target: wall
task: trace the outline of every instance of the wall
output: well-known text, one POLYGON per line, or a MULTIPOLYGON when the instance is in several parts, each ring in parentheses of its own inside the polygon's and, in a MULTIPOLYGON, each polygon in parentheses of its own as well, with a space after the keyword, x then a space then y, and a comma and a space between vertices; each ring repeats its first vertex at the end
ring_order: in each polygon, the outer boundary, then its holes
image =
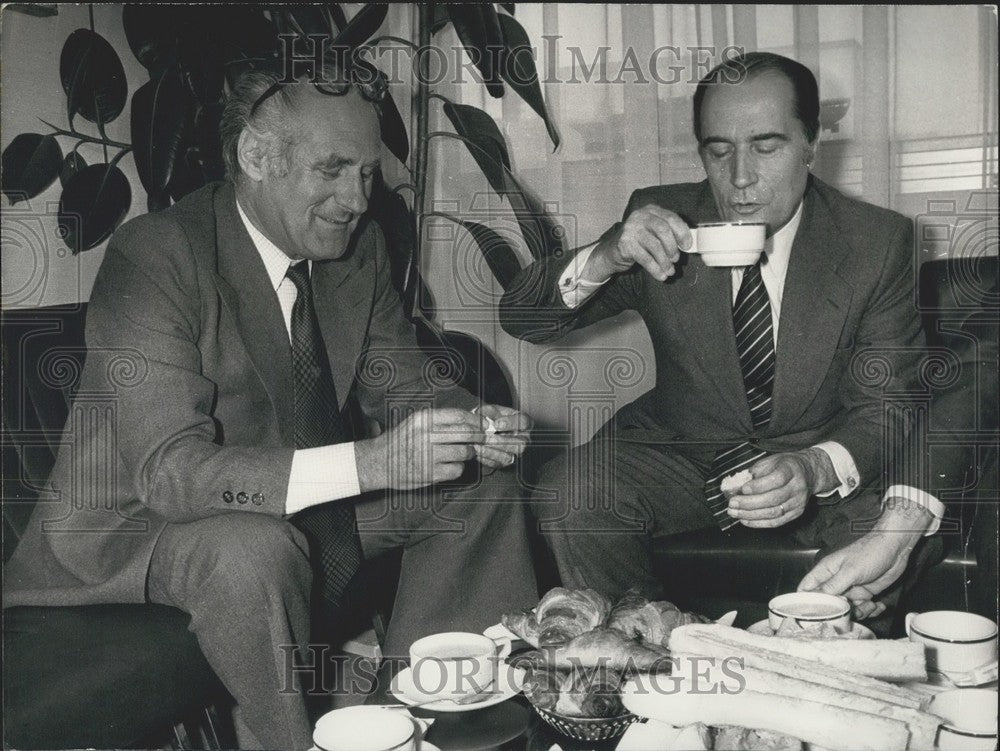
MULTIPOLYGON (((58 181, 32 200, 12 205, 4 198, 2 211, 3 233, 0 249, 2 266, 2 307, 27 307, 87 301, 103 254, 103 245, 73 256, 58 236, 55 216, 62 188, 58 181)), ((76 29, 89 27, 88 5, 58 5, 58 16, 39 18, 4 9, 0 29, 0 86, 3 98, 0 125, 0 140, 4 149, 14 137, 24 132, 49 133, 48 129, 38 118, 67 129, 66 98, 59 79, 59 58, 65 39, 76 29)), ((93 5, 95 28, 120 54, 130 95, 149 78, 129 50, 121 23, 121 5, 93 5)), ((118 163, 132 186, 132 203, 126 219, 146 212, 146 200, 130 154, 118 163)), ((128 104, 120 116, 105 127, 109 140, 131 143, 129 108, 128 104)), ((102 147, 86 143, 78 150, 89 165, 103 161, 102 147)), ((82 133, 97 136, 96 126, 77 116, 73 125, 82 133)), ((76 142, 70 138, 58 138, 64 155, 71 151, 76 142)))

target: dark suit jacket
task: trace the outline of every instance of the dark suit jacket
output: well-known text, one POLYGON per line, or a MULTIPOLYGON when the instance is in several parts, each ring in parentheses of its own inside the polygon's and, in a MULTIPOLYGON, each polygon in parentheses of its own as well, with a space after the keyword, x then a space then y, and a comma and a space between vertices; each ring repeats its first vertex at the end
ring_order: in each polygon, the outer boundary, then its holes
MULTIPOLYGON (((542 343, 627 309, 639 311, 650 333, 656 362, 656 386, 615 415, 619 436, 656 442, 670 442, 704 455, 727 443, 751 440, 770 452, 797 450, 825 440, 839 441, 852 453, 863 482, 881 479, 883 463, 883 397, 906 387, 925 344, 913 299, 912 223, 899 214, 850 199, 813 177, 805 193, 802 219, 792 248, 781 307, 771 423, 761 431, 754 431, 740 369, 733 330, 731 269, 706 267, 697 255, 684 256, 682 272, 662 284, 638 267, 616 276, 576 310, 567 309, 556 286, 567 257, 536 261, 516 278, 501 302, 500 321, 509 334, 542 343)), ((691 224, 720 219, 707 182, 651 187, 634 192, 624 216, 648 202, 673 210, 691 224)))
MULTIPOLYGON (((142 601, 149 558, 163 525, 230 513, 283 514, 294 444, 291 350, 278 302, 261 260, 238 215, 232 186, 215 184, 203 188, 163 212, 142 216, 119 228, 109 245, 90 298, 87 325, 87 359, 50 482, 51 494, 37 503, 30 525, 5 571, 5 604, 71 604, 142 601)), ((436 391, 424 383, 425 362, 392 284, 381 233, 371 224, 360 228, 344 259, 312 264, 315 305, 341 407, 350 397, 368 416, 383 421, 386 398, 402 408, 440 403, 473 407, 478 401, 459 389, 436 391)))

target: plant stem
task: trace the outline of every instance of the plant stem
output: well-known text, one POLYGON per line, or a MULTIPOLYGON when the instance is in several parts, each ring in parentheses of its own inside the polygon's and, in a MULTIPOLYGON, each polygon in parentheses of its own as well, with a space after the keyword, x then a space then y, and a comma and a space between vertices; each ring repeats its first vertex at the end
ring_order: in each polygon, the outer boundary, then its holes
POLYGON ((390 41, 406 46, 415 51, 419 49, 419 47, 411 41, 400 37, 389 35, 375 37, 365 43, 365 47, 368 48, 376 46, 381 42, 390 41))
MULTIPOLYGON (((409 292, 411 285, 416 283, 417 274, 413 272, 419 268, 419 248, 426 203, 427 166, 429 142, 427 137, 429 126, 429 56, 417 54, 417 79, 413 106, 416 114, 416 144, 413 175, 414 189, 414 214, 417 233, 417 244, 404 278, 404 290, 409 292)), ((417 50, 429 48, 431 38, 432 4, 429 0, 418 4, 417 8, 418 18, 417 26, 418 40, 417 50)))
POLYGON ((443 218, 461 226, 464 226, 462 220, 448 213, 439 211, 432 211, 425 214, 425 218, 436 217, 443 218))
POLYGON ((44 120, 45 119, 37 118, 44 124, 51 128, 55 135, 72 137, 82 142, 94 143, 99 145, 108 146, 129 151, 132 149, 132 145, 127 143, 119 142, 104 138, 97 138, 80 133, 74 130, 67 130, 59 128, 44 120))

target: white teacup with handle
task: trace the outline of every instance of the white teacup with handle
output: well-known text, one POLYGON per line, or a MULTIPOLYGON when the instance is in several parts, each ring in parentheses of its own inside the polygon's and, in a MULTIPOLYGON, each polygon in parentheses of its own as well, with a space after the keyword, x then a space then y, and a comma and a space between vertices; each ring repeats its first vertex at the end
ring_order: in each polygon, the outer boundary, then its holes
POLYGON ((922 613, 908 613, 905 619, 905 629, 910 641, 922 643, 926 646, 928 667, 936 672, 961 674, 970 672, 996 663, 998 654, 998 629, 996 623, 980 615, 961 611, 929 611, 922 613))
POLYGON ((765 246, 766 238, 766 224, 758 223, 714 222, 700 224, 690 230, 693 240, 691 248, 682 252, 699 254, 706 266, 718 267, 733 266, 749 266, 756 263, 765 246))

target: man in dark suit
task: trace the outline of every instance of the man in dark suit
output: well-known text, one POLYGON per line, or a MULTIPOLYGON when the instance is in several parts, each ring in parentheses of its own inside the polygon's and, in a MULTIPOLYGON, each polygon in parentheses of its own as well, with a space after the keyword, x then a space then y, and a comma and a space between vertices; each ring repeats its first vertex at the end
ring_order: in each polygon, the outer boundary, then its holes
POLYGON ((570 260, 551 258, 532 264, 510 287, 501 304, 501 323, 510 334, 539 343, 629 309, 639 311, 649 332, 656 361, 655 388, 621 410, 589 443, 544 467, 533 506, 556 557, 563 582, 594 587, 613 595, 636 584, 653 597, 662 591, 651 565, 651 539, 700 528, 743 526, 785 529, 804 541, 832 549, 856 541, 855 553, 885 572, 933 524, 931 511, 890 509, 879 519, 884 437, 894 435, 885 418, 891 395, 907 387, 924 345, 912 299, 911 223, 898 214, 847 198, 810 174, 819 133, 817 81, 805 66, 771 53, 751 53, 717 66, 699 83, 694 99, 694 127, 708 180, 702 183, 650 187, 633 193, 622 221, 570 260), (680 261, 680 251, 692 245, 690 226, 718 221, 765 223, 769 240, 759 263, 750 267, 708 267, 696 253, 680 261), (899 531, 888 544, 873 535, 861 537, 852 530, 876 519, 899 531), (745 470, 753 476, 723 494, 721 479, 745 470))
POLYGON ((227 102, 221 132, 231 182, 206 186, 164 212, 142 216, 120 228, 108 247, 88 305, 86 365, 51 483, 54 501, 41 503, 5 574, 6 604, 56 605, 151 601, 187 610, 204 655, 238 703, 249 729, 264 748, 303 749, 313 745, 303 695, 288 682, 287 647, 308 644, 312 587, 335 618, 338 600, 362 560, 402 546, 402 572, 384 649, 388 656, 405 656, 411 640, 435 631, 482 629, 537 596, 512 464, 523 449, 530 420, 516 410, 483 404, 463 390, 438 386, 393 290, 382 235, 364 216, 380 155, 377 88, 327 69, 323 82, 279 83, 279 75, 252 73, 240 79, 227 102), (348 415, 354 406, 384 431, 372 439, 353 432, 348 415), (477 465, 485 477, 470 486, 450 485, 477 465))

